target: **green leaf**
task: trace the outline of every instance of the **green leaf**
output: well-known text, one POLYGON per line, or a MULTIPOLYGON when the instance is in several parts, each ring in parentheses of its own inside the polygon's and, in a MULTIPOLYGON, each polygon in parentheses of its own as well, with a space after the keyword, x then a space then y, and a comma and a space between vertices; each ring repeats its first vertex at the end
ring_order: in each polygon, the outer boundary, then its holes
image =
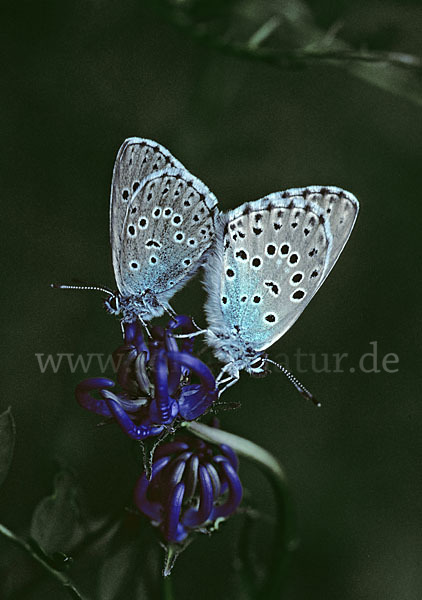
POLYGON ((39 503, 34 512, 32 519, 30 532, 32 537, 47 554, 69 551, 82 537, 85 529, 82 522, 80 507, 80 493, 74 476, 70 470, 63 470, 56 475, 54 483, 54 491, 52 495, 45 498, 39 503))
POLYGON ((15 440, 15 424, 11 409, 10 407, 0 415, 0 486, 7 476, 13 455, 15 440))

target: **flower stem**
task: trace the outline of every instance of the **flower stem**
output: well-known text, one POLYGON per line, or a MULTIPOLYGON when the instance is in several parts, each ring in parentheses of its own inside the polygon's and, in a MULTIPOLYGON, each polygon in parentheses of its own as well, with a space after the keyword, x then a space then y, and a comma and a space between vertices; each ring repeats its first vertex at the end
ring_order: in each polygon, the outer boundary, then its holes
POLYGON ((273 549, 270 563, 264 582, 254 594, 255 600, 269 600, 273 598, 280 598, 280 592, 285 574, 290 551, 289 546, 292 536, 288 525, 291 520, 291 509, 288 494, 285 474, 279 462, 266 450, 254 443, 239 436, 196 422, 184 422, 183 425, 193 433, 206 441, 217 444, 225 444, 231 447, 235 452, 256 463, 259 468, 264 472, 270 483, 276 500, 277 512, 277 520, 274 528, 273 549))
POLYGON ((162 578, 162 591, 161 600, 173 600, 174 598, 172 580, 170 576, 167 576, 162 578))
POLYGON ((0 523, 0 534, 10 540, 10 541, 24 550, 37 562, 54 578, 63 586, 71 597, 80 600, 89 600, 81 594, 68 576, 64 573, 57 570, 43 558, 40 554, 36 553, 29 543, 16 535, 6 527, 0 523))

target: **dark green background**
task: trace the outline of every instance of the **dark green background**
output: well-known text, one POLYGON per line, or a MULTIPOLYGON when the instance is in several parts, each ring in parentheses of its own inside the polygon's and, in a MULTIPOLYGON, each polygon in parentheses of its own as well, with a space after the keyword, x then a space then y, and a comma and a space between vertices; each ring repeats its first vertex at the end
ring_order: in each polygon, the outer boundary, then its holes
MULTIPOLYGON (((119 344, 119 323, 104 312, 99 295, 50 290, 50 281, 67 282, 73 277, 114 287, 108 236, 108 200, 113 161, 123 139, 135 135, 158 140, 213 190, 224 210, 280 189, 312 184, 337 185, 352 191, 361 201, 361 214, 346 250, 326 283, 295 326, 269 351, 272 359, 285 352, 350 353, 352 366, 377 340, 380 356, 394 352, 400 357, 398 373, 303 373, 300 378, 324 404, 320 410, 305 402, 280 374, 258 381, 243 375, 226 400, 242 401, 242 409, 221 415, 222 427, 251 439, 270 450, 285 467, 298 516, 299 540, 292 557, 284 599, 415 600, 421 598, 421 477, 420 314, 421 178, 421 107, 331 65, 295 70, 276 70, 264 64, 231 57, 201 45, 175 29, 142 1, 11 2, 3 16, 6 77, 1 96, 2 146, 2 289, 3 384, 1 409, 11 405, 17 422, 17 447, 10 474, 0 493, 1 521, 19 533, 27 533, 34 505, 50 492, 59 463, 76 470, 93 515, 103 515, 126 506, 139 468, 130 443, 115 427, 97 428, 98 418, 80 409, 72 393, 83 373, 40 373, 34 353, 110 352, 119 344)), ((350 39, 360 42, 371 35, 380 48, 394 37, 395 49, 420 54, 421 3, 339 3, 333 12, 329 3, 313 1, 312 7, 321 28, 343 18, 350 39)), ((211 538, 198 540, 182 556, 174 571, 175 598, 233 598, 236 519, 211 538)), ((3 593, 14 600, 34 574, 29 560, 1 539, 0 573, 8 578, 3 593)), ((262 512, 273 512, 271 491, 255 468, 243 463, 241 472, 247 484, 248 496, 262 512)), ((178 312, 191 312, 201 324, 204 294, 198 278, 173 299, 178 312)), ((67 597, 54 582, 44 579, 25 592, 28 599, 67 597)), ((78 580, 84 590, 94 594, 98 572, 84 570, 78 580)), ((257 554, 263 552, 272 527, 267 522, 257 541, 257 554)))

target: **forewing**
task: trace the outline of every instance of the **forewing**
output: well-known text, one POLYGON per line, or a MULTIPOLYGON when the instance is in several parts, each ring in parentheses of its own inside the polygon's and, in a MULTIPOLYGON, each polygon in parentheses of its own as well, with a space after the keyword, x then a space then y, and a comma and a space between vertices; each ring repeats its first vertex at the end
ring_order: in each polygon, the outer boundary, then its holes
POLYGON ((204 184, 184 169, 169 168, 152 174, 142 180, 139 187, 128 205, 123 226, 121 252, 118 267, 119 278, 124 289, 131 294, 139 294, 150 290, 164 301, 170 298, 186 279, 190 278, 203 261, 203 256, 210 246, 215 235, 214 218, 214 208, 217 201, 204 184))
POLYGON ((349 192, 340 188, 331 186, 311 186, 304 188, 291 189, 284 192, 287 198, 303 198, 307 201, 316 204, 322 209, 322 213, 324 217, 329 224, 332 237, 332 242, 329 259, 324 278, 328 275, 337 260, 345 245, 350 235, 355 223, 359 210, 359 204, 357 198, 349 192))
POLYGON ((356 219, 359 207, 356 198, 348 192, 334 187, 312 186, 273 194, 255 202, 246 204, 228 214, 222 243, 224 250, 221 270, 220 307, 224 323, 231 330, 237 330, 242 338, 257 350, 263 350, 272 344, 288 330, 300 315, 325 279, 338 258, 350 234, 356 219))
POLYGON ((169 151, 159 144, 151 140, 133 137, 126 140, 119 149, 114 166, 111 190, 110 211, 110 237, 113 265, 117 285, 120 292, 125 292, 120 275, 119 265, 122 242, 123 226, 128 206, 143 179, 152 173, 166 168, 173 168, 184 169, 183 165, 173 157, 169 151))

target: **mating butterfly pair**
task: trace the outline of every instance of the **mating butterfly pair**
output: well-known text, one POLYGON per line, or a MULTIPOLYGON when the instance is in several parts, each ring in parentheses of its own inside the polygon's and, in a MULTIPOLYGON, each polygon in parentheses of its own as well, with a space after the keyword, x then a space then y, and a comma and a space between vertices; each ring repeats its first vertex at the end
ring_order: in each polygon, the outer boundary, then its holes
POLYGON ((268 360, 264 352, 292 326, 326 278, 339 256, 353 228, 359 209, 358 201, 352 194, 336 187, 311 186, 274 193, 254 202, 249 202, 223 215, 218 211, 216 198, 205 185, 158 143, 141 138, 129 138, 122 145, 117 155, 113 174, 110 211, 110 232, 114 272, 119 293, 106 300, 106 308, 128 322, 138 319, 144 322, 171 310, 168 301, 203 264, 208 298, 205 307, 209 325, 207 339, 215 354, 225 365, 220 376, 220 383, 238 378, 241 368, 253 373, 262 373, 268 360))

